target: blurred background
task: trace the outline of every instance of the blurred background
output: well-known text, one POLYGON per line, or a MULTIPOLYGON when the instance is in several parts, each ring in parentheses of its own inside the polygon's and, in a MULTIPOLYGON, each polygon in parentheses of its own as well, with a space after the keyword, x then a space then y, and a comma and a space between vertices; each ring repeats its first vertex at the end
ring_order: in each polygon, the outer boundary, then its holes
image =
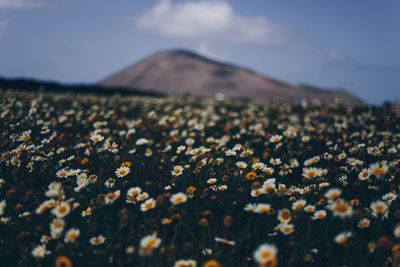
POLYGON ((77 83, 91 83, 101 80, 112 73, 161 50, 181 48, 193 51, 210 58, 232 63, 293 84, 306 83, 329 87, 344 88, 369 103, 379 104, 385 101, 398 101, 400 97, 400 1, 394 0, 377 1, 373 0, 353 1, 343 0, 331 1, 309 0, 300 1, 244 0, 209 0, 205 1, 187 0, 163 0, 159 1, 121 0, 112 1, 100 0, 58 0, 0 0, 0 77, 23 77, 77 83))

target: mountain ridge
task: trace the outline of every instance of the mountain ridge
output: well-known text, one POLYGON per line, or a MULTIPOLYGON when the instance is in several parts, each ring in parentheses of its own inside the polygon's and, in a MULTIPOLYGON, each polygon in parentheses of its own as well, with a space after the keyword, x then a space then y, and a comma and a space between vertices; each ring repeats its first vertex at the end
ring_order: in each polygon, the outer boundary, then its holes
POLYGON ((311 85, 301 85, 295 86, 285 82, 261 74, 249 68, 239 66, 235 64, 223 62, 208 58, 191 51, 180 49, 173 50, 164 50, 149 56, 116 72, 96 84, 106 87, 122 86, 128 88, 140 88, 143 90, 150 90, 172 95, 187 95, 212 97, 218 94, 223 95, 229 98, 234 97, 256 99, 268 99, 273 100, 288 101, 304 99, 315 99, 328 102, 333 101, 352 104, 362 103, 361 100, 342 89, 332 90, 324 90, 317 86, 311 85))

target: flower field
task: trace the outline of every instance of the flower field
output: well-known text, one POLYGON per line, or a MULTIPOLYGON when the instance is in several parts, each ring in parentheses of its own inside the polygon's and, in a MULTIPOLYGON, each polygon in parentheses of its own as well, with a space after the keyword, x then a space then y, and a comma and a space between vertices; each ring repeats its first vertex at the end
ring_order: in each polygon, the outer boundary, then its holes
POLYGON ((226 101, 118 96, 77 95, 56 93, 22 93, 2 91, 0 95, 0 252, 1 266, 152 266, 201 267, 258 266, 263 267, 288 266, 400 266, 399 152, 400 148, 400 105, 350 107, 336 104, 300 103, 296 104, 238 101, 226 101))

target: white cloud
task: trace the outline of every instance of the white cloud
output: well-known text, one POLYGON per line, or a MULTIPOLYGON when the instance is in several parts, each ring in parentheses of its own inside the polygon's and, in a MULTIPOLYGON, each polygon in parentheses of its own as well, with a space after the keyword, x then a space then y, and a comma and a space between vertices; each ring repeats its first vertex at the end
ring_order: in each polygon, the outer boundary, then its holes
POLYGON ((39 0, 0 0, 0 10, 1 8, 8 9, 17 9, 34 8, 43 7, 45 3, 39 0))
POLYGON ((328 58, 333 61, 338 60, 342 60, 344 57, 339 51, 332 49, 328 49, 327 54, 328 58))
POLYGON ((226 59, 221 55, 212 51, 209 46, 207 42, 203 42, 199 44, 197 48, 197 53, 199 53, 199 54, 209 58, 221 61, 222 61, 226 59))
POLYGON ((142 30, 155 32, 165 36, 176 37, 199 39, 203 40, 218 39, 237 42, 259 42, 264 43, 280 41, 282 34, 280 27, 270 23, 265 17, 250 17, 242 16, 234 12, 232 6, 224 0, 208 1, 195 1, 179 3, 174 3, 170 0, 161 0, 158 4, 141 14, 135 21, 138 28, 142 30))
POLYGON ((400 73, 400 65, 390 65, 360 61, 356 59, 343 54, 341 52, 334 49, 328 49, 327 52, 327 60, 325 65, 332 68, 332 67, 339 70, 348 71, 366 72, 370 73, 379 74, 396 74, 400 73))

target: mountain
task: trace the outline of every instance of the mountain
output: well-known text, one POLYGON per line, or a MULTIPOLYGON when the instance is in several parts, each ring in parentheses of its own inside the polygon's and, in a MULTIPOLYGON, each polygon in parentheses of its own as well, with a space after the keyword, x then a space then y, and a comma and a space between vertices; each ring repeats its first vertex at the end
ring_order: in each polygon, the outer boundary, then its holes
POLYGON ((195 53, 183 50, 172 50, 170 51, 162 51, 124 69, 99 82, 98 84, 105 87, 115 87, 140 88, 143 90, 157 91, 165 94, 178 95, 210 96, 221 95, 228 97, 234 97, 260 99, 283 100, 287 101, 303 99, 318 99, 324 101, 335 101, 352 104, 357 103, 362 103, 359 99, 343 90, 326 90, 320 89, 314 86, 296 86, 267 77, 250 70, 233 65, 220 62, 201 56, 195 53))

